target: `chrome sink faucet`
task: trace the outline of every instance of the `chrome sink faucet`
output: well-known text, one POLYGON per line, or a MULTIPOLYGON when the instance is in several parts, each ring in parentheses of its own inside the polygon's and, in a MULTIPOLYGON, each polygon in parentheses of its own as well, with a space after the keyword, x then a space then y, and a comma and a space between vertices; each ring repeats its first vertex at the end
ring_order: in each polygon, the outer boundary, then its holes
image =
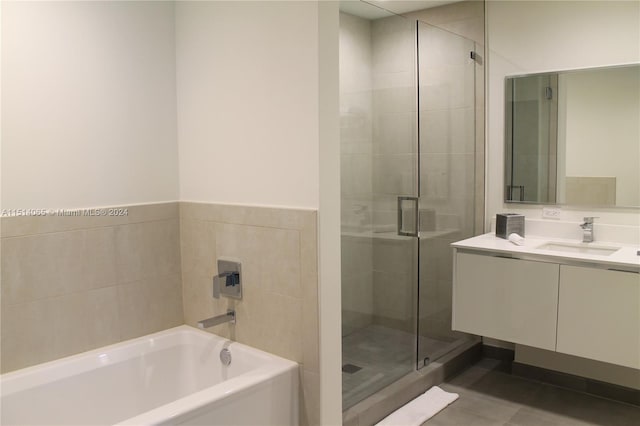
POLYGON ((579 226, 583 229, 583 243, 589 243, 594 241, 594 228, 593 230, 594 223, 594 219, 596 219, 596 217, 584 217, 584 223, 579 226))

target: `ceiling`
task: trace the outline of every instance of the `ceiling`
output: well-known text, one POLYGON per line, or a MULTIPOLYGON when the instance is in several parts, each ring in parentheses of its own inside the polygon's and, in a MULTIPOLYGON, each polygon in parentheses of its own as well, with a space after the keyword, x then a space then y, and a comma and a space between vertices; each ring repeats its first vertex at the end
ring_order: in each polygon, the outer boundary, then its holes
POLYGON ((401 14, 457 2, 463 0, 368 0, 364 1, 356 0, 342 0, 340 3, 340 10, 347 13, 371 20, 390 16, 390 12, 397 14, 401 14))

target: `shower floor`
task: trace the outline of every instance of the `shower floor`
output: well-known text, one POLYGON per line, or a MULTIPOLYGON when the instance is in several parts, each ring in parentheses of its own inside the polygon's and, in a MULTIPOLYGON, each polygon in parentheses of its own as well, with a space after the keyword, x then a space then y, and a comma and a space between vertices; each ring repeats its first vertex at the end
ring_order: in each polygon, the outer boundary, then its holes
MULTIPOLYGON (((342 375, 343 399, 343 410, 347 409, 383 388, 389 385, 413 370, 416 364, 415 341, 415 335, 402 331, 378 325, 370 325, 357 330, 342 338, 342 357, 343 371, 342 375)), ((453 348, 452 342, 425 337, 420 337, 420 343, 421 349, 420 353, 427 354, 433 361, 453 348)))

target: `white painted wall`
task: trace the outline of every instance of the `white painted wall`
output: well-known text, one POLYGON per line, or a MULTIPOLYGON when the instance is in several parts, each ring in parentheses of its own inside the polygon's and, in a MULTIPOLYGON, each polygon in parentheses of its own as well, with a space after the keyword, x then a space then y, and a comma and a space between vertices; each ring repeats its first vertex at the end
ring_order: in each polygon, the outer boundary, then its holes
POLYGON ((2 2, 2 206, 6 209, 31 208, 72 208, 168 201, 178 199, 176 126, 174 14, 171 2, 8 2, 2 2))
MULTIPOLYGON (((488 85, 487 222, 499 212, 510 211, 519 212, 531 217, 541 217, 541 206, 521 206, 503 204, 504 166, 504 77, 509 75, 640 62, 640 3, 624 1, 553 1, 549 2, 529 1, 508 2, 504 1, 487 1, 488 85)), ((599 221, 603 223, 622 224, 640 224, 640 216, 637 209, 598 209, 599 221)), ((562 219, 580 221, 584 215, 592 216, 595 211, 572 207, 564 207, 562 219)))
POLYGON ((178 103, 178 133, 181 200, 190 201, 317 208, 319 195, 318 52, 318 6, 316 2, 180 2, 176 3, 177 81, 178 103))
POLYGON ((318 7, 316 2, 179 2, 175 5, 171 2, 6 2, 2 3, 2 208, 70 208, 180 200, 317 208, 319 193, 318 128, 318 7), (176 89, 176 67, 180 77, 176 89))

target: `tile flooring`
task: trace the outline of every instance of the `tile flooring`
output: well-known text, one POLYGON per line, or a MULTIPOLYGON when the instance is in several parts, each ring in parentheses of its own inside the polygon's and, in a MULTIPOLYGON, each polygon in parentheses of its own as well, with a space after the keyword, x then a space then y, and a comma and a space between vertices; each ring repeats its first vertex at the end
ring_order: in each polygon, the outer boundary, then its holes
POLYGON ((376 325, 370 325, 343 337, 343 351, 342 360, 343 366, 348 364, 360 367, 358 371, 350 374, 343 369, 342 377, 343 387, 343 409, 350 407, 363 399, 395 381, 409 372, 414 368, 415 339, 411 334, 376 325))
POLYGON ((617 402, 525 379, 499 371, 499 361, 490 359, 483 360, 439 386, 447 391, 460 394, 458 400, 423 424, 423 426, 556 426, 581 426, 590 425, 613 426, 633 426, 640 425, 640 407, 617 402))
MULTIPOLYGON (((343 368, 342 378, 343 386, 343 409, 347 409, 386 386, 394 382, 415 369, 416 357, 415 352, 416 338, 413 334, 378 325, 369 325, 343 337, 343 354, 342 358, 343 368), (351 366, 360 367, 356 369, 351 366)), ((420 337, 421 353, 429 354, 434 360, 452 348, 451 342, 424 337, 420 337)))

